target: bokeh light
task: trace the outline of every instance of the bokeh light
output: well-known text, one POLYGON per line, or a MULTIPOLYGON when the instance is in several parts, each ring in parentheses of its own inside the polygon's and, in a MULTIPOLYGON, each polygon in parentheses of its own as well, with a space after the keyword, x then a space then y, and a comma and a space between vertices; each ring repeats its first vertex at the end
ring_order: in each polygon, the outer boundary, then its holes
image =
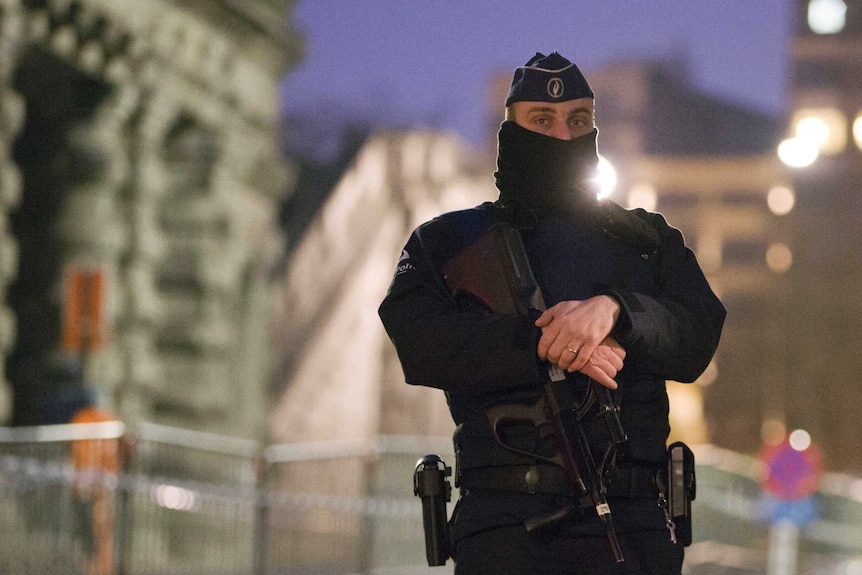
POLYGON ((761 426, 761 438, 763 442, 768 445, 778 445, 783 441, 786 435, 786 428, 783 422, 778 419, 766 419, 761 426))
POLYGON ((807 108, 798 110, 794 115, 791 122, 795 136, 815 144, 822 155, 834 155, 840 153, 846 148, 848 127, 847 117, 843 111, 832 107, 825 107, 821 108, 807 108))
POLYGON ((843 30, 846 23, 846 14, 847 6, 843 0, 811 0, 808 6, 807 18, 809 27, 812 31, 818 34, 834 34, 843 30))
POLYGON ((776 215, 785 215, 792 211, 795 204, 795 195, 792 189, 786 186, 776 186, 769 190, 767 197, 767 204, 771 212, 776 215))
POLYGON ((766 253, 766 262, 769 269, 775 273, 785 273, 791 268, 793 260, 792 252, 786 244, 776 242, 769 246, 766 253))
POLYGON ((789 445, 795 450, 801 452, 807 450, 811 444, 811 438, 809 433, 802 429, 797 429, 789 434, 789 445))
POLYGON ((779 144, 777 152, 780 160, 786 165, 797 168, 807 167, 815 162, 819 154, 819 150, 816 144, 799 137, 785 139, 779 144))

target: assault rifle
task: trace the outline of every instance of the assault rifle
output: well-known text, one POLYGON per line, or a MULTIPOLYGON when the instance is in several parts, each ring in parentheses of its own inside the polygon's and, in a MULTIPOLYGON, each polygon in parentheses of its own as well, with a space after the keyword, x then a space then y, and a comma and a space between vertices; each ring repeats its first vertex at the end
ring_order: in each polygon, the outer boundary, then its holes
MULTIPOLYGON (((547 377, 542 386, 539 399, 533 404, 516 403, 492 405, 485 411, 497 442, 505 449, 548 463, 562 467, 575 495, 588 496, 604 528, 616 562, 624 561, 614 528, 610 508, 604 496, 606 475, 616 446, 627 439, 619 419, 619 409, 607 388, 590 380, 585 398, 572 410, 576 424, 574 443, 569 439, 554 384, 565 380, 565 373, 556 366, 548 363, 547 377), (518 422, 531 423, 543 437, 551 436, 557 449, 553 457, 522 450, 506 443, 502 437, 505 425, 518 422), (600 464, 596 465, 581 422, 590 414, 602 419, 608 437, 609 445, 600 464)), ((519 233, 511 224, 504 222, 491 226, 485 235, 447 263, 443 269, 445 281, 454 295, 464 294, 476 298, 493 313, 511 315, 525 315, 532 309, 543 311, 546 307, 541 290, 535 279, 519 233)), ((558 510, 530 518, 524 523, 528 531, 542 530, 565 519, 574 511, 571 504, 558 510)))

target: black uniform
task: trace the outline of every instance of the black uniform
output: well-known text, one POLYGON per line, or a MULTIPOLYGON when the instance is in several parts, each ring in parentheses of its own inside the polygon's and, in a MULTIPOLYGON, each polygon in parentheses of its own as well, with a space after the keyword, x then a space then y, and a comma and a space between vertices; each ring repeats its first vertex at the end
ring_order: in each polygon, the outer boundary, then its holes
MULTIPOLYGON (((669 426, 665 379, 690 382, 702 373, 715 352, 726 311, 709 287, 691 251, 685 247, 681 233, 667 224, 661 215, 638 210, 633 211, 659 233, 659 249, 647 250, 613 237, 592 220, 531 209, 503 200, 440 216, 416 229, 406 245, 388 293, 378 312, 396 348, 408 383, 444 389, 456 427, 457 478, 462 493, 451 522, 456 573, 679 573, 682 561, 682 545, 672 543, 653 477, 664 463, 669 426), (477 240, 493 223, 507 219, 519 229, 537 281, 549 307, 563 300, 583 300, 603 293, 614 297, 622 308, 613 335, 627 352, 623 369, 616 376, 621 421, 628 438, 618 453, 619 476, 607 493, 626 562, 616 567, 596 513, 587 507, 545 533, 526 533, 524 520, 578 499, 559 486, 559 470, 501 448, 491 434, 483 407, 502 402, 523 402, 536 398, 547 371, 535 352, 542 331, 533 324, 538 314, 519 316, 494 315, 472 298, 454 298, 440 271, 447 261, 477 240), (538 469, 543 480, 530 488, 517 483, 528 469, 538 469)), ((535 450, 550 449, 531 429, 514 428, 506 440, 535 450)), ((563 385, 573 403, 586 391, 586 377, 571 373, 563 385)), ((590 430, 591 442, 601 443, 601 432, 590 430)))
MULTIPOLYGON (((597 129, 585 134, 584 111, 592 111, 593 91, 576 65, 556 52, 544 57, 540 52, 515 71, 506 104, 517 118, 518 102, 539 102, 538 115, 503 122, 499 130, 496 184, 500 191, 499 202, 438 217, 415 230, 403 251, 396 274, 379 313, 398 353, 408 383, 444 389, 455 424, 456 480, 462 494, 450 521, 457 574, 617 573, 669 575, 681 572, 683 545, 672 543, 654 477, 664 464, 669 426, 665 379, 691 382, 705 369, 717 346, 725 314, 678 231, 668 226, 661 216, 639 210, 611 222, 597 211, 594 195, 585 191, 598 166, 597 129), (593 504, 583 505, 559 466, 541 457, 555 454, 556 446, 531 423, 504 425, 495 438, 485 408, 506 409, 536 402, 548 371, 536 354, 541 332, 534 324, 538 311, 518 316, 492 312, 478 299, 448 288, 442 268, 501 220, 518 228, 546 305, 604 294, 617 299, 621 310, 611 335, 626 349, 625 365, 615 376, 620 388, 614 392, 626 440, 617 452, 615 477, 606 490, 625 563, 616 564, 593 504), (578 509, 541 530, 531 529, 544 513, 578 509), (542 130, 565 120, 569 138, 553 137, 542 130), (654 234, 630 233, 641 225, 654 234), (639 241, 652 234, 657 241, 639 241)), ((590 385, 586 377, 576 373, 555 384, 555 395, 566 415, 570 440, 583 434, 594 459, 612 453, 597 417, 573 421, 571 415, 590 385)))

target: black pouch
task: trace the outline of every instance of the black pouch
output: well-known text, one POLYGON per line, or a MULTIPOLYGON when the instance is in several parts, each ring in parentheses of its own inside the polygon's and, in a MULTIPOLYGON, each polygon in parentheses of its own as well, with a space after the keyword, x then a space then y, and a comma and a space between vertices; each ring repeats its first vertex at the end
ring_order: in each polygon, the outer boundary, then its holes
POLYGON ((696 497, 695 457, 692 451, 684 442, 675 442, 667 448, 667 468, 665 472, 660 474, 659 485, 666 499, 668 517, 673 523, 677 540, 685 546, 689 546, 692 541, 692 514, 691 503, 696 497))

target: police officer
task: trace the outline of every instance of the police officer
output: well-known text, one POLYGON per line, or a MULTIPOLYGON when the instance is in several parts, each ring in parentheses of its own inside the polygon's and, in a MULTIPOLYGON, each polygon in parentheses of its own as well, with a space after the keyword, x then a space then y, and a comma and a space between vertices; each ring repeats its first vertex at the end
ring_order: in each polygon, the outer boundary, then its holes
MULTIPOLYGON (((668 524, 655 474, 665 466, 669 426, 665 379, 692 382, 707 368, 719 341, 726 311, 709 286, 680 232, 669 226, 661 215, 638 209, 625 212, 654 230, 655 244, 642 243, 601 216, 589 182, 598 165, 593 91, 577 66, 556 52, 546 56, 539 53, 515 71, 498 137, 497 201, 442 215, 418 227, 409 238, 379 315, 397 351, 407 383, 443 389, 455 423, 456 481, 462 492, 450 522, 456 574, 626 573, 667 575, 681 572, 683 548, 668 524), (563 401, 573 408, 588 388, 590 379, 611 389, 627 439, 617 448, 607 486, 607 498, 625 562, 616 563, 596 513, 572 487, 559 467, 525 453, 552 453, 555 447, 531 425, 514 425, 506 431, 507 448, 492 434, 486 413, 488 406, 529 403, 537 398, 550 364, 565 372, 563 401), (486 233, 491 226, 504 220, 517 228, 548 308, 521 315, 494 313, 475 298, 462 297, 448 285, 442 269, 486 233), (569 505, 574 511, 542 530, 527 531, 529 520, 569 505)), ((600 426, 585 423, 592 453, 607 453, 600 426)))

